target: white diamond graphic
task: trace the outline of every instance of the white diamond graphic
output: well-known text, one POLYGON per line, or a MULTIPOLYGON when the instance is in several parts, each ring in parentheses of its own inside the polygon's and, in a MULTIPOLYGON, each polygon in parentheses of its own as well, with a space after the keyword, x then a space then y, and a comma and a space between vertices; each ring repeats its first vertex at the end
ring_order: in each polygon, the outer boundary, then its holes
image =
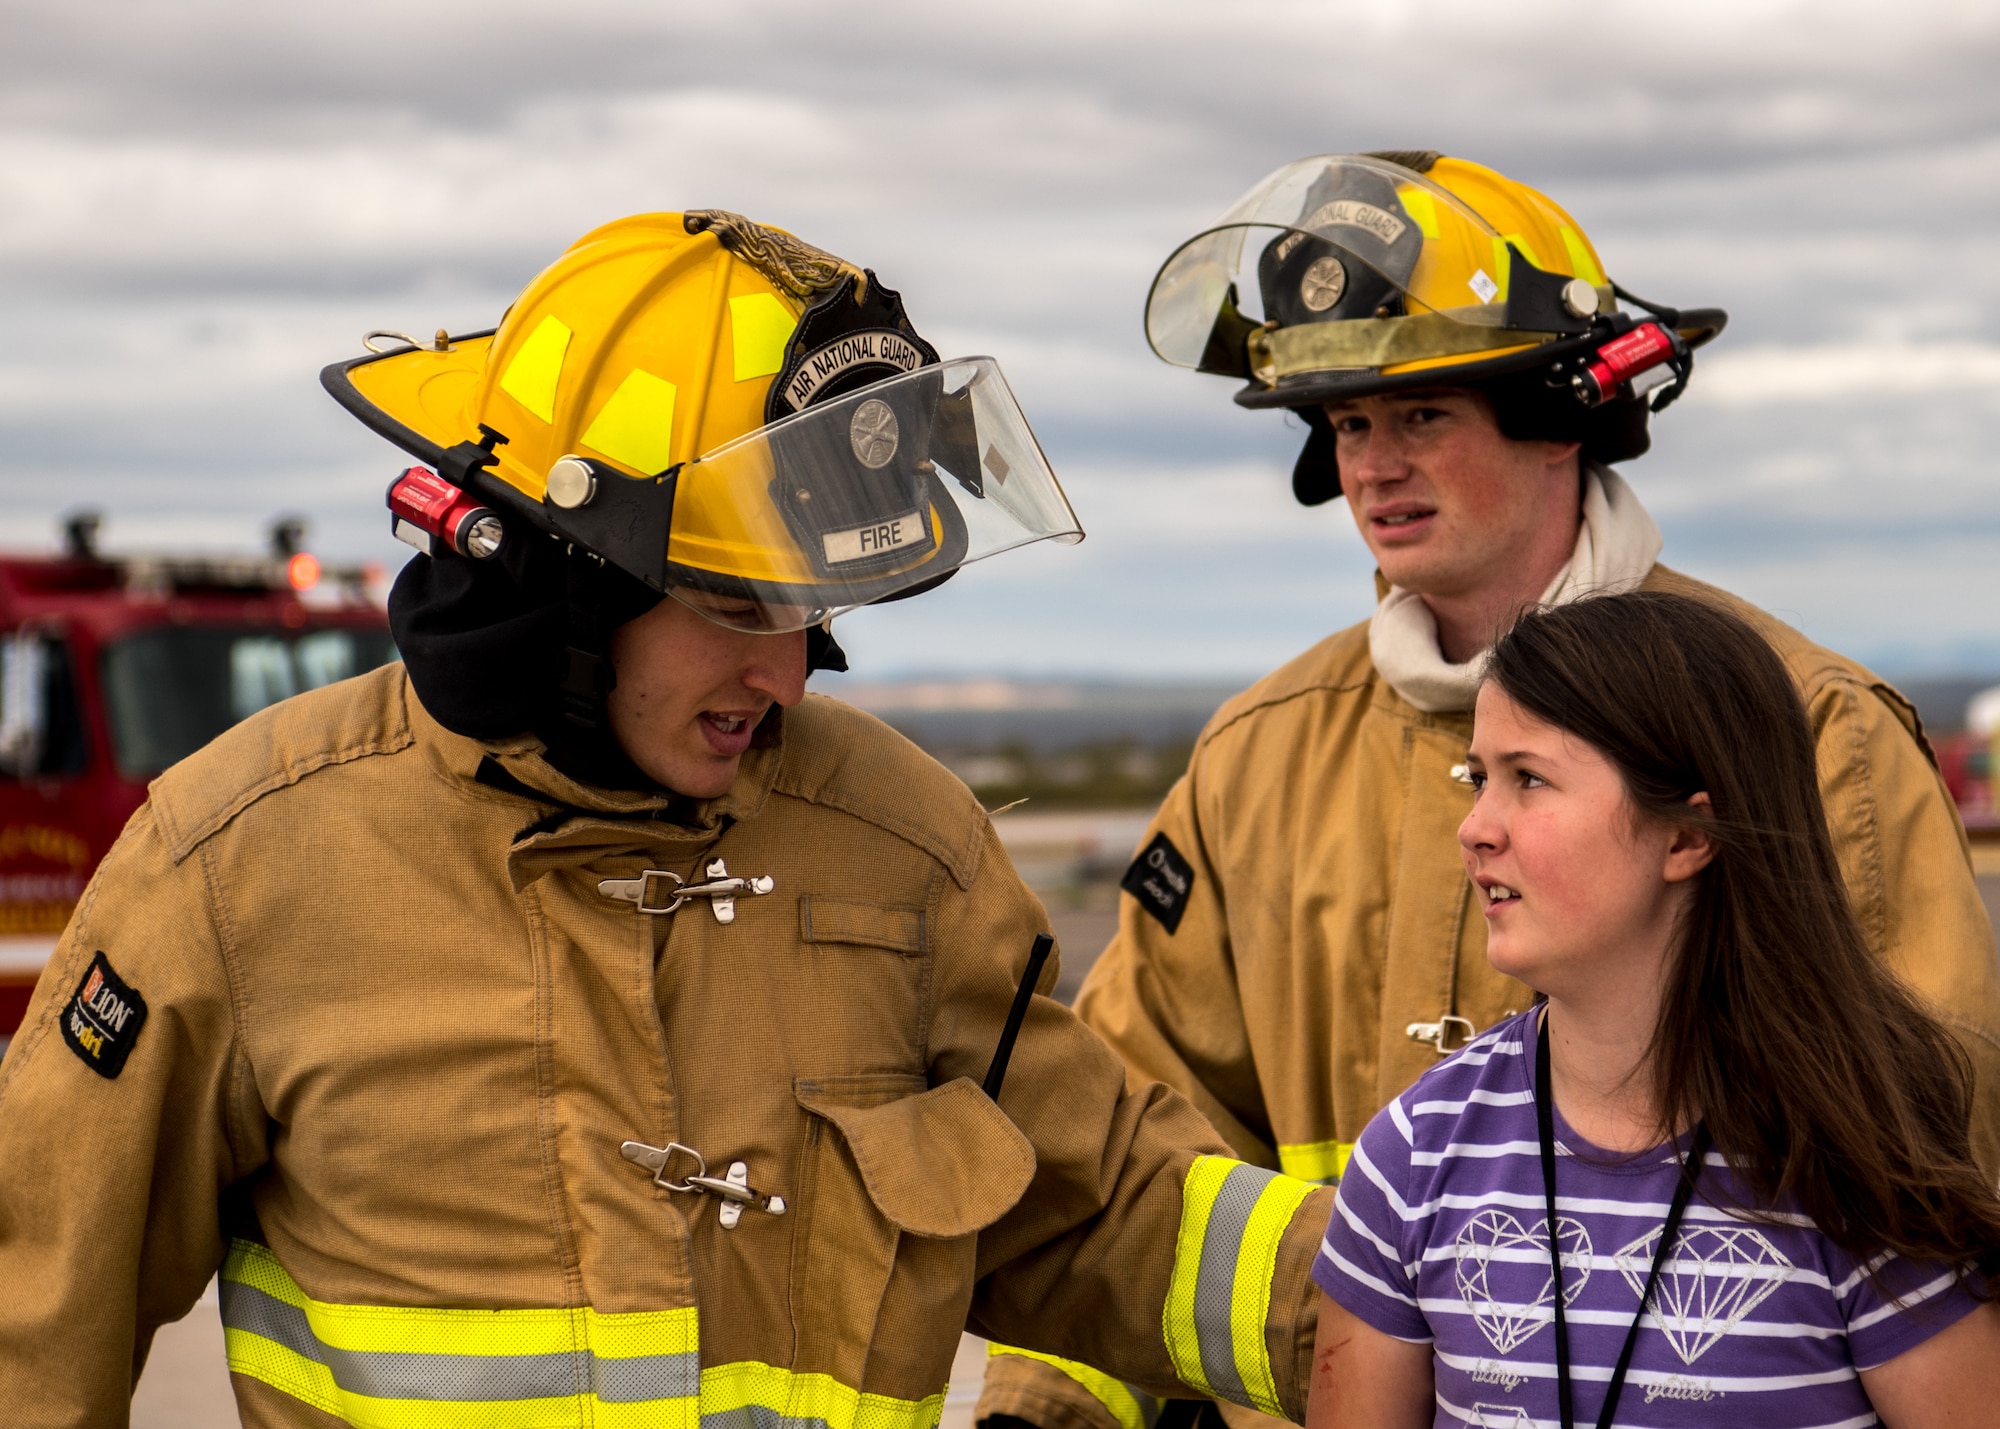
MULTIPOLYGON (((1673 1255, 1662 1268, 1651 1309, 1669 1343, 1686 1364, 1691 1365, 1781 1286, 1795 1265, 1754 1228, 1724 1226, 1683 1227, 1673 1255)), ((1656 1230, 1624 1247, 1618 1254, 1620 1273, 1636 1295, 1643 1293, 1645 1278, 1657 1249, 1660 1231, 1656 1230)))
POLYGON ((1477 1429, 1532 1429, 1533 1423, 1522 1406, 1475 1403, 1473 1409, 1477 1429))
MULTIPOLYGON (((1505 1355, 1536 1334, 1545 1322, 1533 1312, 1552 1303, 1553 1276, 1548 1269, 1550 1250, 1546 1217, 1527 1230, 1508 1212, 1487 1209, 1466 1224, 1455 1241, 1455 1279, 1461 1295, 1481 1330, 1499 1353, 1505 1355), (1535 1282, 1534 1266, 1542 1266, 1538 1291, 1527 1293, 1535 1282)), ((1575 1270, 1574 1278, 1564 1277, 1564 1305, 1572 1304, 1591 1276, 1592 1243, 1585 1226, 1569 1217, 1558 1218, 1558 1238, 1565 1270, 1575 1270)))

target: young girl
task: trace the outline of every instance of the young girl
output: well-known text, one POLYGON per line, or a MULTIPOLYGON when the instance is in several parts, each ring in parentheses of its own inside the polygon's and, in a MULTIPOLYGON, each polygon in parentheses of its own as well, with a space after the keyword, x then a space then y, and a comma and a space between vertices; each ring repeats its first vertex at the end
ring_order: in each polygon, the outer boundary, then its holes
POLYGON ((1313 1274, 1323 1290, 1308 1429, 1473 1426, 2000 1426, 2000 1305, 1985 1297, 2000 1266, 2000 1197, 1968 1149, 1969 1069, 1954 1040, 1870 953, 1851 912, 1821 811, 1806 713, 1779 658, 1738 618, 1684 598, 1643 592, 1586 601, 1525 616, 1496 647, 1478 700, 1469 769, 1476 796, 1459 838, 1488 923, 1488 959, 1543 996, 1428 1074, 1368 1125, 1352 1158, 1313 1274))

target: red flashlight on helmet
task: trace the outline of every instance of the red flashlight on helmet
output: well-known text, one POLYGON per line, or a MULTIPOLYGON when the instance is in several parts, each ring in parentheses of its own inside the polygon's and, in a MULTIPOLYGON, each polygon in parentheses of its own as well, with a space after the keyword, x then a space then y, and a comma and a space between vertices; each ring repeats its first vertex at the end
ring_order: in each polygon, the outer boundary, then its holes
POLYGON ((1687 347, 1678 334, 1660 322, 1646 322, 1604 344, 1571 378, 1577 397, 1588 407, 1599 406, 1616 394, 1619 388, 1633 379, 1664 364, 1686 360, 1687 347))
POLYGON ((433 557, 447 550, 475 559, 488 559, 498 553, 504 537, 504 528, 498 513, 423 466, 410 466, 389 488, 386 502, 392 514, 392 530, 398 539, 433 557))

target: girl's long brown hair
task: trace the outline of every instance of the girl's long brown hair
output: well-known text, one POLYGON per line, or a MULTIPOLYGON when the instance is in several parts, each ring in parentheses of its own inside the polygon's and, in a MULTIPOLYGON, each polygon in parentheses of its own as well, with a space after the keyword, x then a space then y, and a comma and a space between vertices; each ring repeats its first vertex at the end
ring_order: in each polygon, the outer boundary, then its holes
POLYGON ((1650 1051, 1662 1128, 1703 1120, 1754 1201, 1746 1212, 1802 1211, 1838 1246, 1864 1263, 1885 1250, 1917 1260, 1979 1264, 1988 1282, 2000 1265, 2000 1197, 1970 1155, 1971 1066, 1955 1040, 1870 950, 1850 906, 1820 802, 1813 739, 1799 692, 1774 650, 1741 618, 1684 596, 1636 591, 1527 613, 1495 646, 1485 677, 1528 713, 1589 743, 1613 763, 1642 816, 1702 827, 1717 847, 1682 924, 1650 1051), (1706 813, 1686 801, 1704 790, 1711 801, 1706 813))

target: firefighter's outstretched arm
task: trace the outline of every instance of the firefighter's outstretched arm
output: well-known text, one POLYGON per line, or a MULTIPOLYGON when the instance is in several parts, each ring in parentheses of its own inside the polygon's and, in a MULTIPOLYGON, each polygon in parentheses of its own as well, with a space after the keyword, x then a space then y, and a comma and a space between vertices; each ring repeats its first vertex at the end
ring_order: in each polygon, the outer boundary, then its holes
MULTIPOLYGON (((1295 1419, 1302 1417, 1318 1297, 1307 1273, 1329 1211, 1333 1192, 1236 1159, 1192 1104, 1154 1082, 1128 1090, 1120 1060, 1069 1012, 1045 996, 1033 1000, 1015 1047, 999 1107, 1034 1156, 1019 1199, 979 1234, 972 1329, 1001 1343, 1087 1365, 1136 1393, 1164 1397, 1208 1393, 1295 1419)), ((979 1077, 994 1044, 1042 915, 1013 877, 981 876, 966 889, 946 888, 939 913, 941 983, 932 1038, 932 1083, 979 1077)), ((1005 854, 990 831, 984 860, 1004 866, 1005 854)))
MULTIPOLYGON (((1279 1165, 1237 985, 1226 902, 1212 863, 1201 813, 1203 765, 1200 751, 1157 812, 1124 878, 1118 931, 1093 968, 1078 1001, 1078 1014, 1122 1057, 1132 1079, 1152 1078, 1177 1092, 1198 1109, 1238 1159, 1267 1168, 1279 1165)), ((1148 1392, 1079 1361, 1031 1353, 1023 1346, 1004 1342, 994 1345, 977 1413, 982 1421, 1014 1417, 1041 1429, 1148 1429, 1162 1408, 1148 1392)))
POLYGON ((239 1052, 222 931, 212 919, 201 849, 175 863, 147 806, 138 812, 99 870, 44 972, 18 1034, 0 1065, 0 1304, 0 1398, 11 1426, 123 1425, 155 1330, 187 1313, 224 1258, 219 1194, 265 1160, 263 1116, 250 1110, 251 1071, 239 1052))

